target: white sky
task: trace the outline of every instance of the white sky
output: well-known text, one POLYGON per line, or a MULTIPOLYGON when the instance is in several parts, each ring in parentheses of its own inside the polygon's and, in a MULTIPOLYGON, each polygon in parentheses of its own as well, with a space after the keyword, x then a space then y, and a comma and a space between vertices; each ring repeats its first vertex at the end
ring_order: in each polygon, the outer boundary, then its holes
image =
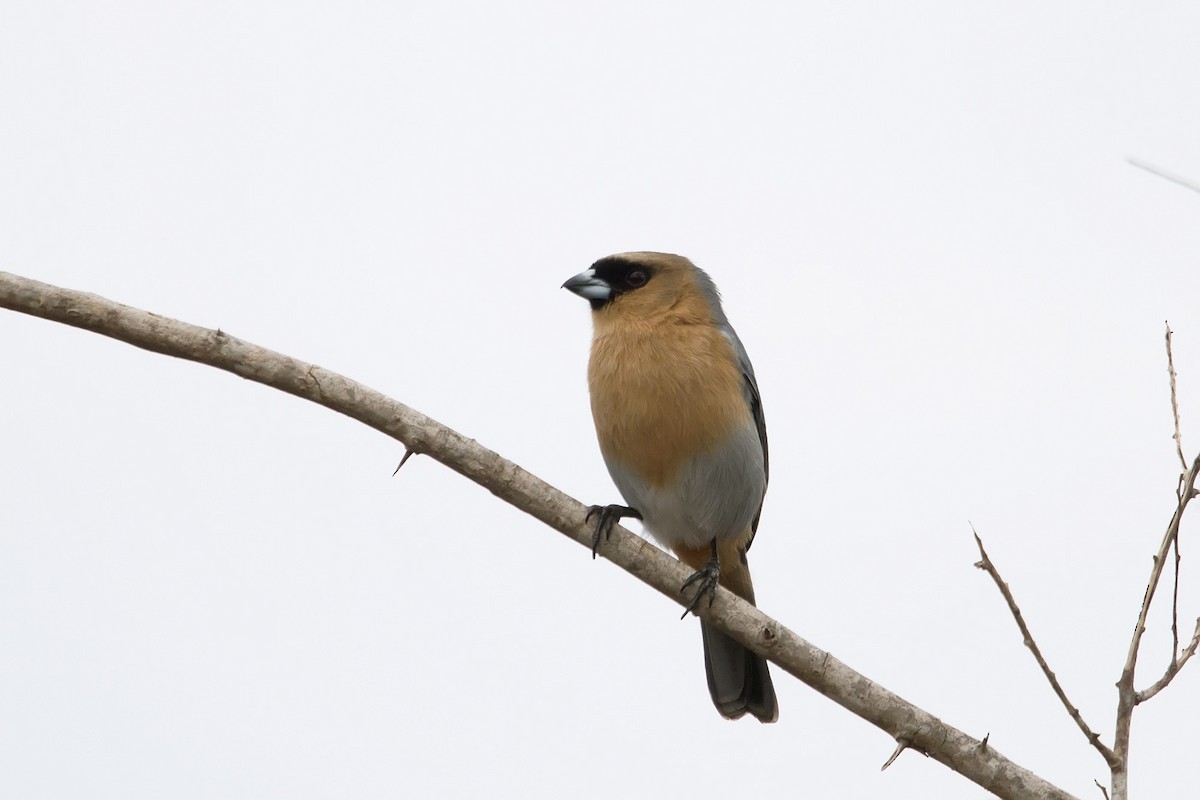
MULTIPOLYGON (((583 379, 590 328, 586 304, 558 286, 598 257, 630 248, 683 252, 712 273, 756 365, 771 433, 772 483, 752 560, 762 608, 865 674, 1083 798, 1108 774, 1053 697, 977 558, 967 520, 979 529, 1073 700, 1110 743, 1117 679, 1154 550, 1172 511, 1176 473, 1162 339, 1165 318, 1174 326, 1187 455, 1200 448, 1200 196, 1123 163, 1132 155, 1200 180, 1200 3, 739 3, 672 3, 10 3, 0 6, 0 268, 215 328, 350 375, 474 437, 587 503, 617 501, 594 442, 583 379)), ((0 796, 13 798, 664 797, 966 798, 986 794, 934 762, 910 753, 880 774, 892 741, 779 671, 780 723, 723 722, 707 700, 696 624, 651 590, 426 458, 390 477, 403 448, 365 427, 275 391, 59 325, 0 312, 0 419, 0 796)), ((1134 793, 1178 798, 1195 758, 1200 663, 1135 716, 1134 793)), ((1200 552, 1195 521, 1185 529, 1182 627, 1200 614, 1200 552)), ((1155 615, 1138 684, 1147 685, 1166 665, 1169 615, 1155 615)))

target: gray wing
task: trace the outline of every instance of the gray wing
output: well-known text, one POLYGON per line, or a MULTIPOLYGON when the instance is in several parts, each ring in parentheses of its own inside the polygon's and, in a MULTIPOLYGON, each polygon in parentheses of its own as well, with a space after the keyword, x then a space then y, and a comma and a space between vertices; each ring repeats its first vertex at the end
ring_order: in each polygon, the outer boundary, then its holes
MULTIPOLYGON (((764 497, 769 474, 767 434, 761 399, 753 368, 745 348, 724 313, 720 300, 720 296, 711 278, 704 270, 694 267, 698 284, 709 305, 715 323, 731 342, 744 379, 744 393, 753 417, 762 449, 764 474, 764 497)), ((748 550, 756 533, 762 508, 762 497, 752 523, 752 537, 745 547, 748 550)))
MULTIPOLYGON (((753 368, 747 353, 735 331, 726 323, 721 327, 733 346, 744 380, 744 393, 752 414, 762 449, 764 474, 764 498, 769 475, 768 440, 762 403, 753 368)), ((757 530, 764 499, 760 499, 759 505, 752 522, 752 533, 750 541, 746 545, 746 551, 750 548, 757 530)))

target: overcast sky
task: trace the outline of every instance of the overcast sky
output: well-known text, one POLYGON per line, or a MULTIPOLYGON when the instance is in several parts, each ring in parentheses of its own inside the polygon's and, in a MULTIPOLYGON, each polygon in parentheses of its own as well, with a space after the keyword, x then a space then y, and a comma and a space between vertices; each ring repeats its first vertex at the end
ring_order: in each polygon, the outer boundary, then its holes
MULTIPOLYGON (((589 504, 618 501, 594 441, 585 387, 589 310, 559 284, 605 254, 642 248, 683 253, 711 272, 756 366, 771 439, 772 481, 751 561, 763 610, 873 679, 1082 798, 1108 773, 1050 692, 991 581, 979 570, 969 522, 981 533, 1072 700, 1111 744, 1117 680, 1156 546, 1172 513, 1177 473, 1163 346, 1164 319, 1173 323, 1186 453, 1200 446, 1200 196, 1124 162, 1131 155, 1200 181, 1200 3, 1113 3, 542 3, 5 2, 0 8, 0 268, 214 328, 351 376, 458 429, 589 504)), ((7 311, 0 317, 0 795, 7 798, 652 797, 970 798, 986 793, 931 760, 909 752, 881 774, 892 740, 778 670, 779 724, 722 721, 707 699, 697 624, 652 590, 427 458, 390 476, 404 448, 353 421, 234 376, 7 311)), ((1134 717, 1133 791, 1140 797, 1180 797, 1194 778, 1200 663, 1134 717)), ((1200 525, 1185 525, 1181 628, 1200 615, 1200 525)), ((1138 685, 1157 679, 1170 655, 1168 604, 1151 619, 1138 685)))

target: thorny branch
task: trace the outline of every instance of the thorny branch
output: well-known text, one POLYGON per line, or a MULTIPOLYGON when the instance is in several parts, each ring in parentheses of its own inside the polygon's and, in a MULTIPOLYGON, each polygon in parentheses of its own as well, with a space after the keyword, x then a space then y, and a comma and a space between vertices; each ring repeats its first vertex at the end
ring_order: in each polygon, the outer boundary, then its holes
MULTIPOLYGON (((430 457, 491 491, 497 496, 590 549, 593 528, 585 522, 585 506, 473 440, 369 388, 330 371, 234 338, 223 332, 193 326, 90 295, 0 272, 0 306, 99 333, 153 351, 213 366, 306 399, 346 415, 402 442, 409 451, 430 457)), ((993 747, 980 747, 981 743, 863 676, 723 588, 719 588, 715 603, 699 612, 703 619, 849 710, 895 737, 908 736, 910 745, 999 797, 1014 800, 1069 800, 1072 796, 1004 757, 993 747)), ((674 558, 618 526, 599 549, 604 557, 678 603, 682 601, 678 588, 691 572, 674 558)))

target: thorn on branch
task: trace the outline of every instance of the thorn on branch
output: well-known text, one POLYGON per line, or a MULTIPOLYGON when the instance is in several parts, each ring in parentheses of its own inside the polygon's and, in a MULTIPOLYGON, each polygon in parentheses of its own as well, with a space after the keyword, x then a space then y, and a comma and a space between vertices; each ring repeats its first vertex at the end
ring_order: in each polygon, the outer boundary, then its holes
POLYGON ((906 737, 902 736, 897 738, 898 743, 896 749, 882 766, 881 771, 886 770, 899 756, 902 752, 910 746, 910 740, 906 737))
POLYGON ((902 734, 896 737, 897 747, 881 768, 881 772, 885 770, 898 758, 901 753, 907 749, 913 749, 929 758, 929 753, 916 746, 910 736, 902 734))
POLYGON ((990 736, 990 732, 988 732, 983 738, 979 745, 979 749, 982 751, 987 749, 988 743, 990 736))
POLYGON ((409 458, 417 452, 410 448, 406 448, 406 451, 404 455, 393 473, 393 477, 396 475, 409 459, 409 458))

